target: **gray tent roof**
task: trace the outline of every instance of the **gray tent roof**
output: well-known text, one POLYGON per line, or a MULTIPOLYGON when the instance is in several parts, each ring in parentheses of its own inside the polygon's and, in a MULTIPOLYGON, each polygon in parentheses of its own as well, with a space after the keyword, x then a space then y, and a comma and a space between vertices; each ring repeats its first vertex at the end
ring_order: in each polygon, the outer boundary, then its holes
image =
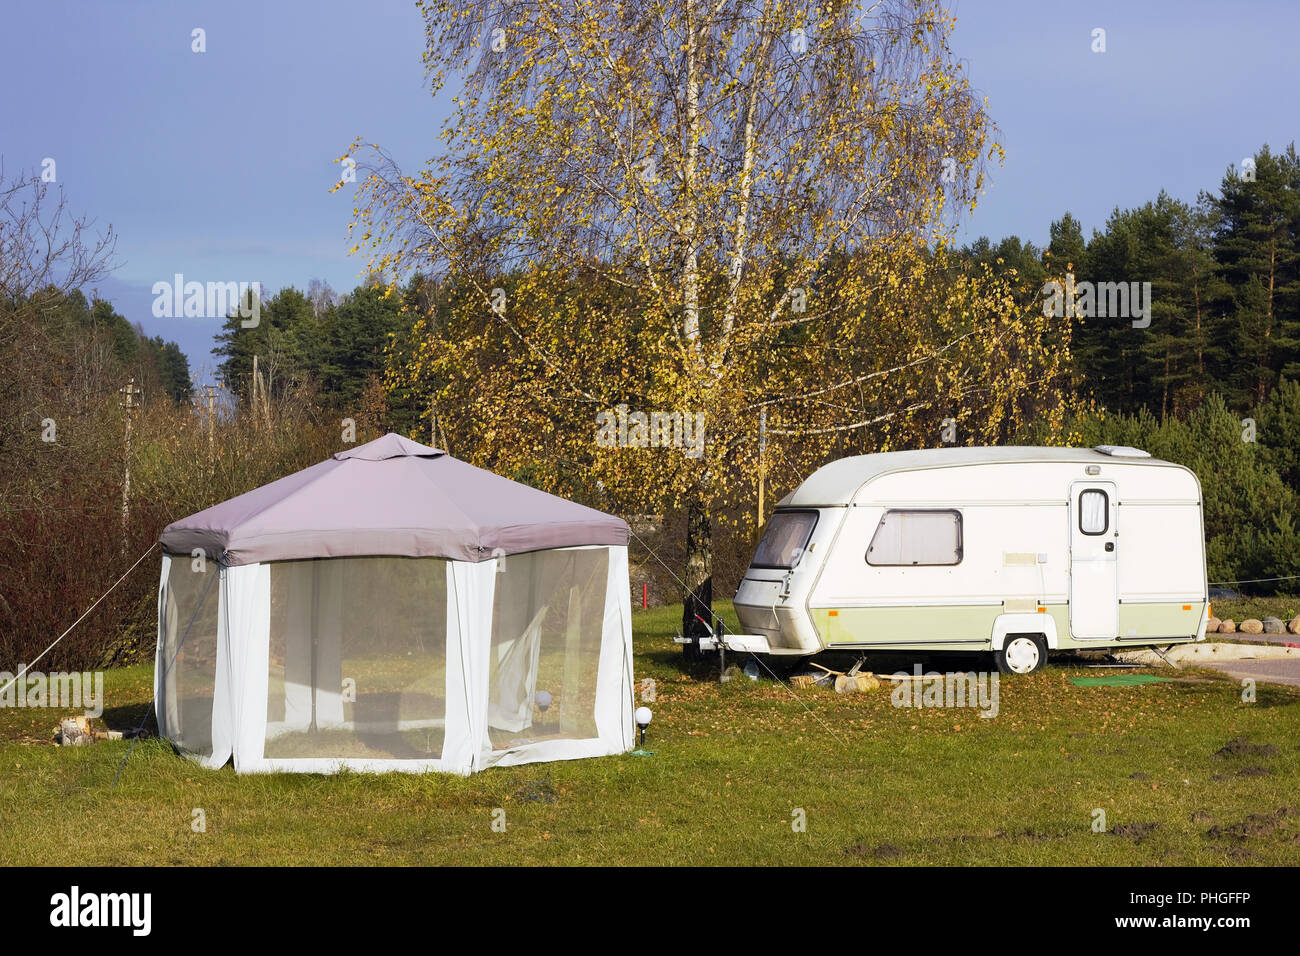
POLYGON ((627 545, 628 527, 624 520, 529 487, 462 462, 439 450, 390 433, 379 439, 338 453, 327 460, 168 525, 159 538, 165 551, 187 555, 197 548, 232 565, 305 558, 372 555, 439 557, 478 562, 493 556, 580 545, 627 545))

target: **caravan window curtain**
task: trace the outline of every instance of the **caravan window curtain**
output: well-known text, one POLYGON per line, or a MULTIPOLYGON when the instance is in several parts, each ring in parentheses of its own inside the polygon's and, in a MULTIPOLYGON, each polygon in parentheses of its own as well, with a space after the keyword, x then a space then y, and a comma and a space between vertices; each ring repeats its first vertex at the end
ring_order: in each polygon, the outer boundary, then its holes
POLYGON ((806 547, 817 521, 818 513, 814 511, 776 512, 771 519, 753 558, 752 565, 758 567, 785 569, 793 565, 796 552, 806 547))
POLYGON ((1080 530, 1083 534, 1093 536, 1104 534, 1109 528, 1109 497, 1105 491, 1099 490, 1085 490, 1080 493, 1079 500, 1079 520, 1080 530))
POLYGON ((867 564, 874 566, 943 566, 960 564, 962 557, 962 520, 960 512, 953 510, 888 510, 882 517, 866 553, 867 564))

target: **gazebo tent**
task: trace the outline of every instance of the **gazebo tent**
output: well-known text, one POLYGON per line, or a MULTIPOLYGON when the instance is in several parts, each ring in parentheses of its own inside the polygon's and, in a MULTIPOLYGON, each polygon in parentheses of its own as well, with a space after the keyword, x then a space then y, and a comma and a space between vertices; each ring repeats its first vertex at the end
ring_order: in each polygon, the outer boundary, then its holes
POLYGON ((237 771, 437 770, 468 774, 492 765, 610 755, 633 745, 630 601, 625 521, 468 465, 436 449, 390 434, 167 526, 163 532, 155 700, 160 733, 207 767, 220 767, 232 757, 237 771))

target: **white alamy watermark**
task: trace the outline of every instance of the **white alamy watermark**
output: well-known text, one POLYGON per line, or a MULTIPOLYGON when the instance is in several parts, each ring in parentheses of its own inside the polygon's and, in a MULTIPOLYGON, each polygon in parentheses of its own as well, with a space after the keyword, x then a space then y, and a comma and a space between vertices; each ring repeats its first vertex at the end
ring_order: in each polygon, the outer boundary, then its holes
POLYGON ((629 411, 629 405, 619 404, 610 410, 602 411, 596 415, 597 434, 596 439, 598 446, 605 448, 621 447, 644 448, 682 448, 687 457, 698 458, 702 456, 705 448, 705 412, 655 411, 651 412, 629 411))
POLYGON ((977 708, 982 718, 995 718, 999 710, 999 674, 987 672, 922 673, 920 664, 915 664, 913 674, 900 671, 886 677, 896 683, 890 700, 895 707, 924 708, 977 708))
POLYGON ((47 674, 35 671, 27 672, 16 678, 12 673, 0 671, 0 707, 75 709, 84 709, 85 717, 98 718, 103 714, 103 672, 54 672, 47 674))
POLYGON ((1081 281, 1076 283, 1072 273, 1067 273, 1065 284, 1055 280, 1047 281, 1040 291, 1044 298, 1043 317, 1062 317, 1069 315, 1081 318, 1129 318, 1133 328, 1148 328, 1151 322, 1151 282, 1101 282, 1081 281))
POLYGON ((89 927, 129 927, 135 937, 149 936, 151 929, 152 896, 150 892, 95 893, 82 891, 74 884, 68 893, 57 893, 51 896, 50 926, 64 928, 89 927))
POLYGON ((210 282, 186 281, 182 273, 176 273, 171 281, 161 280, 153 284, 151 291, 155 297, 152 307, 152 315, 157 318, 204 318, 221 319, 237 314, 242 328, 253 328, 259 326, 262 290, 260 282, 210 282))

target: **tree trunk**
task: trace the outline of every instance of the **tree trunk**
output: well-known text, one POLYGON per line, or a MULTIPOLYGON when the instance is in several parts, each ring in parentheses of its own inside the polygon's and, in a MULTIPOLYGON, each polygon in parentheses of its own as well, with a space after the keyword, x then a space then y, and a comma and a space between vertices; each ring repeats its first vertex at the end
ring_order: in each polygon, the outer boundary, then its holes
POLYGON ((1270 255, 1266 320, 1263 345, 1259 368, 1257 395, 1258 403, 1262 405, 1267 399, 1269 381, 1271 377, 1269 367, 1271 335, 1274 318, 1274 296, 1276 277, 1276 239, 1270 243, 1270 255))
MULTIPOLYGON (((683 605, 683 635, 692 638, 707 636, 713 624, 712 607, 712 533, 711 518, 702 494, 696 491, 692 495, 687 507, 687 525, 686 554, 683 605), (707 627, 700 619, 709 623, 707 627)), ((687 644, 687 651, 693 653, 694 645, 687 644)))
POLYGON ((683 232, 684 255, 683 274, 684 335, 698 356, 701 352, 700 329, 698 225, 699 219, 696 191, 696 179, 701 136, 699 102, 701 88, 699 80, 697 48, 698 44, 697 27, 693 4, 688 0, 686 11, 687 21, 685 109, 686 115, 686 154, 683 174, 682 195, 686 210, 683 232))
POLYGON ((1166 344, 1164 359, 1164 370, 1162 399, 1161 426, 1165 424, 1168 412, 1169 396, 1170 368, 1170 346, 1166 344))
MULTIPOLYGON (((700 336, 700 307, 698 233, 699 221, 696 182, 701 135, 700 97, 701 87, 699 70, 700 34, 693 0, 686 0, 686 55, 685 121, 686 153, 683 172, 682 194, 686 212, 682 238, 684 246, 683 279, 683 335, 694 351, 698 374, 703 378, 709 374, 700 336)), ((686 559, 683 601, 683 637, 694 638, 708 636, 712 623, 712 529, 706 498, 700 485, 696 484, 690 492, 687 507, 686 559)), ((687 656, 696 656, 699 645, 686 644, 687 656)))
POLYGON ((1199 397, 1203 399, 1206 391, 1204 378, 1205 374, 1203 350, 1204 350, 1204 341, 1202 335, 1201 308, 1199 293, 1199 270, 1193 268, 1193 289, 1195 305, 1196 344, 1197 356, 1198 388, 1199 397))

